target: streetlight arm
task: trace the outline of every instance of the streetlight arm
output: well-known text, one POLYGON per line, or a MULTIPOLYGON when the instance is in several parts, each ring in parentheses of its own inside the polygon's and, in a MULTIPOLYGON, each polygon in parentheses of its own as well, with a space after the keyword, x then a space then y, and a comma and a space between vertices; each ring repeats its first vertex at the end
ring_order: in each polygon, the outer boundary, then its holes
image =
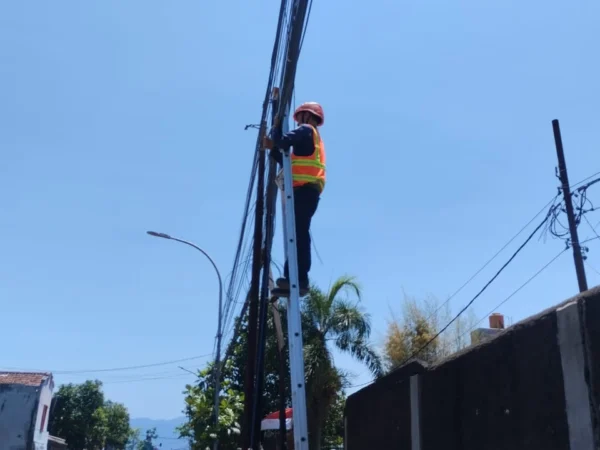
POLYGON ((173 237, 170 236, 166 239, 170 239, 187 245, 192 247, 202 253, 209 261, 213 267, 217 275, 219 286, 220 297, 222 295, 222 288, 223 288, 221 275, 214 260, 210 257, 208 253, 198 246, 188 241, 173 237))
MULTIPOLYGON (((216 264, 209 254, 201 248, 195 244, 191 242, 171 236, 165 233, 161 233, 152 231, 147 231, 147 234, 154 237, 158 237, 179 242, 187 245, 195 249, 203 254, 209 261, 213 267, 216 273, 218 279, 219 287, 219 305, 222 305, 222 295, 223 287, 221 275, 216 264)), ((219 330, 218 335, 221 336, 221 330, 219 330)))
POLYGON ((217 344, 217 349, 215 363, 214 367, 215 379, 214 406, 215 417, 216 437, 213 449, 217 450, 219 441, 218 435, 219 431, 220 380, 221 376, 221 362, 220 358, 222 338, 223 306, 223 287, 221 274, 212 258, 203 249, 189 241, 173 237, 165 233, 161 233, 152 231, 146 231, 150 236, 173 240, 187 245, 202 253, 209 261, 213 267, 217 275, 219 286, 218 319, 217 344))

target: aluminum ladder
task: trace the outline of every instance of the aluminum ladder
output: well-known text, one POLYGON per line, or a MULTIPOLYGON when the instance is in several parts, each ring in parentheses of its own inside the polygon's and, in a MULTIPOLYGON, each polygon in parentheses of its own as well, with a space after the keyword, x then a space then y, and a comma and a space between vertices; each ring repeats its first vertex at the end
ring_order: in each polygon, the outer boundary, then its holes
POLYGON ((282 193, 282 201, 284 240, 285 255, 288 262, 290 289, 287 311, 289 352, 290 358, 291 384, 293 415, 294 450, 308 450, 308 434, 306 400, 305 375, 303 352, 303 346, 298 267, 295 221, 294 200, 291 160, 291 153, 289 148, 286 152, 282 150, 283 170, 278 177, 277 183, 282 193))

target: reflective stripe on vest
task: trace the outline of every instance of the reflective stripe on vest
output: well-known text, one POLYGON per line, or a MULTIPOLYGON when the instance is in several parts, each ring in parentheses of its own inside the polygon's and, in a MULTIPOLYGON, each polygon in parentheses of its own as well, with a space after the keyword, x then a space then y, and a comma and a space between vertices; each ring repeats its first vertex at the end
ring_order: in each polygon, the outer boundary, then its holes
POLYGON ((316 128, 309 124, 313 130, 313 137, 314 153, 309 157, 299 156, 292 152, 291 158, 293 179, 293 187, 298 187, 310 183, 318 184, 322 193, 324 189, 326 178, 326 162, 325 147, 316 128))

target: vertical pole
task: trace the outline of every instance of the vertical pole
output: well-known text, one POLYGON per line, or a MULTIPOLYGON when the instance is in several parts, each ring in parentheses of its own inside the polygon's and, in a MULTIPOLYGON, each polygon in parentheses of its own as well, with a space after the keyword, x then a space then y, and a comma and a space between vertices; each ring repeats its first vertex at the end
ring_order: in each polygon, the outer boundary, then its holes
POLYGON ((414 375, 410 377, 410 400, 411 422, 411 450, 421 450, 421 427, 420 416, 421 418, 420 409, 420 375, 414 375))
MULTIPOLYGON (((260 294, 260 308, 258 324, 257 353, 256 376, 252 417, 253 427, 251 433, 251 448, 260 448, 262 400, 262 394, 264 382, 264 372, 265 350, 268 328, 269 293, 272 288, 270 275, 271 253, 274 231, 274 224, 277 195, 277 187, 275 180, 277 173, 277 163, 273 158, 269 158, 267 183, 266 185, 264 223, 264 243, 262 263, 262 276, 260 294)), ((278 88, 274 88, 272 96, 272 107, 274 124, 278 108, 278 88)))
POLYGON ((290 291, 288 302, 288 334, 292 390, 294 445, 295 450, 308 450, 308 437, 304 362, 299 287, 297 250, 295 222, 294 199, 290 150, 282 152, 283 159, 284 213, 285 245, 289 271, 290 291))
MULTIPOLYGON (((258 310, 261 263, 262 238, 264 199, 265 152, 258 150, 258 176, 256 200, 255 223, 253 246, 252 274, 250 291, 248 327, 248 355, 244 388, 245 397, 242 430, 242 449, 247 450, 252 446, 251 439, 253 426, 252 419, 255 379, 257 343, 258 310)), ((258 135, 264 136, 266 125, 263 121, 258 135)))
POLYGON ((265 217, 266 217, 265 230, 265 240, 261 291, 260 296, 260 306, 258 324, 257 350, 256 377, 254 393, 254 401, 252 415, 252 420, 253 426, 251 434, 251 442, 252 448, 259 448, 260 429, 262 406, 262 394, 264 382, 264 366, 268 325, 269 292, 271 287, 269 285, 271 244, 273 239, 273 220, 277 197, 277 188, 275 184, 276 168, 276 162, 272 159, 269 163, 269 169, 265 217))
POLYGON ((215 422, 215 432, 216 436, 213 448, 213 450, 218 450, 219 442, 219 432, 220 425, 219 421, 220 411, 220 391, 221 369, 221 357, 220 359, 222 340, 222 323, 223 319, 222 315, 223 309, 223 288, 220 274, 217 269, 217 273, 219 282, 219 301, 217 341, 217 353, 215 363, 215 391, 214 400, 215 422))
POLYGON ((561 134, 559 124, 559 122, 556 118, 552 123, 559 167, 559 173, 566 209, 570 234, 571 238, 575 266, 578 282, 580 292, 584 292, 588 289, 581 247, 579 241, 577 228, 571 194, 561 134))
MULTIPOLYGON (((256 369, 256 380, 254 390, 254 405, 252 411, 252 420, 253 426, 250 438, 252 448, 260 448, 260 429, 262 406, 262 395, 265 373, 265 346, 267 338, 267 328, 269 305, 269 293, 272 288, 271 271, 271 249, 273 245, 273 238, 275 223, 275 207, 277 203, 277 185, 275 181, 277 174, 277 163, 274 158, 269 158, 269 166, 265 197, 265 210, 264 243, 262 265, 262 278, 260 292, 260 309, 258 323, 258 331, 256 369)), ((279 103, 279 88, 273 88, 271 100, 272 106, 272 120, 275 127, 279 103)))
POLYGON ((587 360, 579 308, 581 307, 577 301, 573 301, 556 310, 557 330, 557 336, 562 368, 566 417, 570 444, 570 449, 589 449, 600 448, 595 444, 594 428, 593 424, 597 410, 593 405, 593 401, 586 378, 587 360))

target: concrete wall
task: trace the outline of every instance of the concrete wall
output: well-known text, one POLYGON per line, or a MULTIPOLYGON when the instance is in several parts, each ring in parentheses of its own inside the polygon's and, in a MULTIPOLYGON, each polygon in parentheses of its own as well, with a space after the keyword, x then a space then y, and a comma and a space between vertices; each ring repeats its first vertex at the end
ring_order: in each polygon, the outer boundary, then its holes
POLYGON ((34 386, 28 386, 9 384, 7 385, 0 385, 0 446, 1 450, 32 450, 35 448, 33 442, 33 429, 35 425, 39 398, 39 388, 34 386))
POLYGON ((368 450, 376 448, 412 450, 529 450, 533 449, 556 450, 591 450, 599 448, 600 362, 600 289, 596 288, 511 327, 485 343, 466 349, 433 366, 411 363, 349 397, 346 408, 346 450, 368 450))

